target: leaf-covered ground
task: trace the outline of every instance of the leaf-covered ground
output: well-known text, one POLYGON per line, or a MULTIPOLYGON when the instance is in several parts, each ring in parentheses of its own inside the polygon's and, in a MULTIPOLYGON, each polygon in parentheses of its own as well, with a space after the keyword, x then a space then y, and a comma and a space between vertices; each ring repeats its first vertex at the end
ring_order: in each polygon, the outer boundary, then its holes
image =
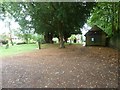
POLYGON ((31 52, 17 55, 8 57, 2 58, 2 87, 5 88, 117 88, 118 86, 118 54, 117 50, 105 47, 85 47, 78 45, 69 45, 64 49, 60 49, 57 47, 53 47, 51 44, 49 48, 44 48, 40 50, 36 50, 31 52))

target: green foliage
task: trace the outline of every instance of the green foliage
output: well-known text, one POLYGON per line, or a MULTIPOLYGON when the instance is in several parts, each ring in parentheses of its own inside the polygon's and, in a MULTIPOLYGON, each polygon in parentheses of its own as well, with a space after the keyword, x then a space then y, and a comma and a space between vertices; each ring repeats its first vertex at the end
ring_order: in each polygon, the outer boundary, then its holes
POLYGON ((18 30, 20 29, 16 30, 15 29, 14 33, 16 36, 22 39, 25 39, 23 40, 27 43, 31 43, 30 42, 33 36, 33 31, 28 29, 29 30, 22 29, 18 30))
POLYGON ((76 33, 80 33, 80 32, 79 28, 83 26, 90 14, 90 10, 91 10, 94 4, 95 3, 65 3, 61 2, 60 4, 60 2, 58 3, 29 3, 29 7, 30 7, 32 11, 31 12, 31 16, 33 21, 31 21, 35 24, 33 24, 35 28, 35 32, 40 33, 49 32, 55 34, 55 36, 59 37, 61 42, 63 42, 63 36, 66 39, 67 38, 72 34, 78 32, 76 33))
POLYGON ((71 34, 76 33, 81 33, 79 29, 80 28, 83 26, 87 19, 90 15, 90 12, 94 5, 94 3, 86 2, 71 3, 67 2, 57 2, 51 3, 53 2, 46 2, 48 3, 42 2, 40 3, 36 2, 20 3, 14 3, 10 2, 12 3, 4 3, 5 10, 15 17, 16 21, 18 21, 22 29, 20 30, 25 30, 30 31, 29 28, 33 28, 35 31, 35 32, 39 34, 52 33, 56 36, 59 37, 61 42, 63 43, 63 38, 68 38, 71 34), (30 17, 28 20, 27 17, 30 17))
POLYGON ((71 39, 73 42, 76 37, 75 35, 74 35, 75 34, 71 35, 70 39, 71 39))
POLYGON ((0 3, 0 19, 3 20, 4 20, 4 16, 5 10, 2 3, 0 3))
POLYGON ((40 34, 42 35, 34 34, 36 35, 32 35, 32 39, 35 41, 39 41, 38 40, 42 43, 45 43, 44 36, 45 35, 40 34))
POLYGON ((118 2, 102 2, 104 3, 100 2, 98 3, 97 4, 95 8, 94 6, 94 9, 91 13, 91 17, 89 18, 88 23, 90 26, 97 25, 100 27, 110 36, 113 34, 115 33, 113 32, 117 32, 118 28, 118 2))

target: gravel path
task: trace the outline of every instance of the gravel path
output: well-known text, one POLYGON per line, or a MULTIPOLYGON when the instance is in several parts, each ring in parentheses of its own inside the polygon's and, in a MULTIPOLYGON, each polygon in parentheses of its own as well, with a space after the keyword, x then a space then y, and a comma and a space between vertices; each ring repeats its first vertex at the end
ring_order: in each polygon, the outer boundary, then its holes
POLYGON ((59 49, 56 47, 51 47, 47 49, 36 50, 31 52, 17 55, 9 57, 2 58, 2 87, 5 88, 117 88, 118 86, 118 51, 110 48, 102 47, 84 47, 76 45, 70 45, 63 49, 59 49))

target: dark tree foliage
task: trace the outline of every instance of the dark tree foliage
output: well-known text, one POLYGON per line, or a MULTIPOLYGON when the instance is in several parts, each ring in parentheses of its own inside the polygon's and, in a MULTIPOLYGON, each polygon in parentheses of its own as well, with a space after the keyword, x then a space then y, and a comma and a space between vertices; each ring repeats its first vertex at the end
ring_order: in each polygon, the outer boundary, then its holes
POLYGON ((77 3, 68 3, 59 2, 55 3, 29 3, 29 7, 30 9, 31 7, 32 11, 35 10, 31 15, 33 21, 31 22, 34 22, 35 31, 38 33, 42 33, 47 32, 51 34, 51 33, 59 37, 60 43, 60 47, 63 48, 64 46, 64 40, 62 39, 66 39, 65 40, 73 33, 81 33, 79 29, 80 28, 83 26, 87 19, 90 15, 90 12, 94 5, 94 3, 81 3, 83 2, 77 3))
POLYGON ((95 4, 96 3, 90 2, 76 2, 72 3, 68 2, 46 2, 48 3, 42 2, 30 2, 26 3, 5 3, 6 7, 10 7, 5 10, 10 13, 14 16, 21 26, 25 28, 25 27, 29 27, 34 28, 36 33, 41 34, 41 33, 46 35, 44 36, 47 36, 51 38, 54 36, 55 36, 59 37, 60 43, 60 48, 63 48, 64 46, 64 39, 66 40, 71 34, 76 33, 81 33, 80 30, 80 29, 84 24, 87 20, 90 15, 90 13, 92 9, 95 4), (28 17, 29 15, 31 19, 30 20, 26 20, 27 15, 28 17))

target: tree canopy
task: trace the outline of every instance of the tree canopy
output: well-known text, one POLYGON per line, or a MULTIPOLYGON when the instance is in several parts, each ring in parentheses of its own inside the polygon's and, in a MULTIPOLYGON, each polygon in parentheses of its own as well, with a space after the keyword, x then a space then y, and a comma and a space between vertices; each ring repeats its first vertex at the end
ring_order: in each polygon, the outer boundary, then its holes
POLYGON ((80 30, 80 29, 84 24, 87 20, 87 19, 90 15, 90 13, 92 9, 95 4, 96 3, 90 2, 76 2, 72 3, 68 2, 46 2, 48 3, 42 2, 37 2, 17 3, 13 2, 5 3, 5 1, 2 5, 5 12, 9 12, 14 18, 15 16, 16 22, 17 20, 22 28, 23 29, 28 30, 28 28, 32 28, 34 29, 36 33, 42 34, 46 34, 51 35, 51 37, 55 36, 59 37, 60 42, 60 46, 61 48, 64 47, 64 40, 70 36, 72 34, 77 33, 81 33, 80 30))
POLYGON ((93 11, 92 11, 90 19, 88 21, 89 25, 91 25, 91 26, 95 24, 102 28, 109 36, 113 35, 113 34, 118 32, 119 30, 119 16, 120 8, 119 4, 120 4, 119 2, 100 2, 98 3, 97 3, 96 7, 94 7, 93 11))

